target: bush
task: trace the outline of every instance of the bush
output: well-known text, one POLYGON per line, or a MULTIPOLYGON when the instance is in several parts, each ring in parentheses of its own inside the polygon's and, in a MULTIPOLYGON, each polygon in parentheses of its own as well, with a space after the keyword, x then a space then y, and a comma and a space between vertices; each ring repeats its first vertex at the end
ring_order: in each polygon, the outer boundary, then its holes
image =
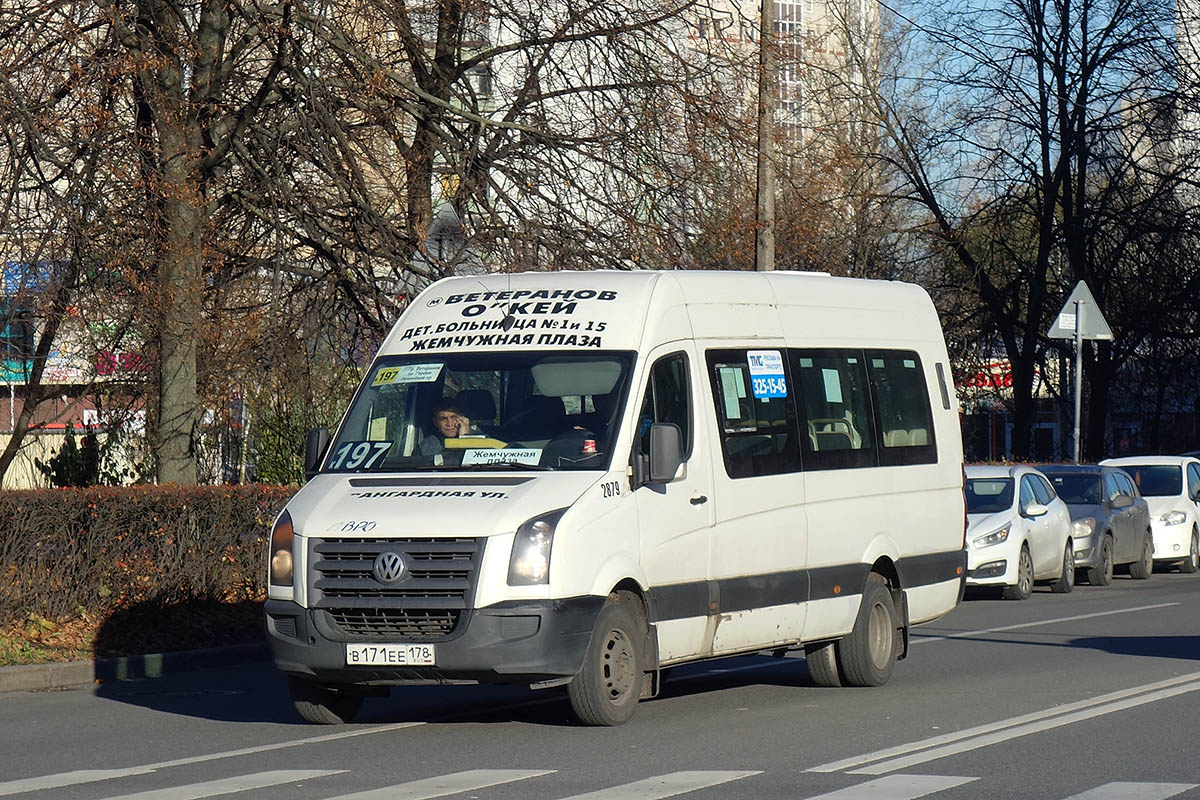
POLYGON ((1 492, 0 497, 0 627, 37 616, 52 620, 83 614, 104 617, 133 606, 166 606, 195 602, 239 603, 265 596, 265 550, 274 518, 296 489, 256 485, 184 487, 170 486, 99 487, 1 492))

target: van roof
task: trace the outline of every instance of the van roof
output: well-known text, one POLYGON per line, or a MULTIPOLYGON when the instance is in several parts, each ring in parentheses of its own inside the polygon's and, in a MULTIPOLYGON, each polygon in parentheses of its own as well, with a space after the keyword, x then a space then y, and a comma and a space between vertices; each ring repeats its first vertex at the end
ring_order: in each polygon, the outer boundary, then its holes
POLYGON ((602 270, 512 273, 449 278, 434 283, 414 299, 382 345, 380 354, 501 347, 538 349, 571 348, 636 350, 645 341, 668 341, 684 338, 784 338, 809 341, 820 347, 822 338, 834 335, 840 346, 874 343, 889 339, 942 342, 941 330, 931 300, 920 286, 899 282, 832 277, 827 273, 725 271, 711 270, 639 271, 602 270))

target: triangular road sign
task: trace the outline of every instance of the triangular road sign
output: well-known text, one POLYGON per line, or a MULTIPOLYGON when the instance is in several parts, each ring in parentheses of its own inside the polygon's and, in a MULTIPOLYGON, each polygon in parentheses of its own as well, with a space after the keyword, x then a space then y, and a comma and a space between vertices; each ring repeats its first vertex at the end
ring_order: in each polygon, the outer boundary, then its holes
POLYGON ((1074 339, 1076 335, 1076 328, 1078 325, 1080 339, 1101 340, 1112 340, 1114 336, 1097 303, 1085 282, 1080 280, 1062 308, 1048 332, 1049 338, 1066 339, 1074 339))

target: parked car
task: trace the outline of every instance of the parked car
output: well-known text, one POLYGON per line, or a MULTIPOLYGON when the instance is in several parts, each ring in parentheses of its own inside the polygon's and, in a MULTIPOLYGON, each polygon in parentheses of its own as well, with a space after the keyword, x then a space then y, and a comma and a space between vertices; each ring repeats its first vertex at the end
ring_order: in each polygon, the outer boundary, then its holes
POLYGON ((1139 580, 1149 578, 1153 569, 1153 544, 1149 507, 1129 475, 1117 467, 1090 465, 1059 464, 1042 466, 1038 468, 1050 481, 1058 496, 1066 503, 1073 522, 1072 535, 1076 568, 1093 586, 1105 586, 1111 583, 1115 565, 1129 565, 1130 576, 1139 580))
POLYGON ((1193 573, 1200 571, 1200 473, 1200 458, 1160 455, 1123 457, 1101 461, 1102 465, 1120 467, 1130 474, 1135 484, 1149 504, 1154 547, 1154 562, 1177 565, 1182 572, 1193 573))
POLYGON ((1066 505, 1056 494, 1047 478, 1031 467, 1022 465, 979 465, 966 467, 966 482, 968 574, 966 585, 1002 587, 1006 599, 1027 599, 1036 581, 1049 581, 1053 592, 1066 593, 1073 588, 1075 577, 1074 547, 1071 536, 1071 518, 1066 505))

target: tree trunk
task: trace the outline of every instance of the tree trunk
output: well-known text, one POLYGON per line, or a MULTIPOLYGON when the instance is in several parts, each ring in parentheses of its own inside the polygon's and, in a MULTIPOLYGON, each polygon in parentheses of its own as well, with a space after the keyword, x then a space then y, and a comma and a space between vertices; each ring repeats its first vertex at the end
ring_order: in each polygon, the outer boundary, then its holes
POLYGON ((163 152, 163 238, 157 278, 159 297, 158 365, 159 379, 157 434, 155 447, 158 482, 192 485, 197 482, 197 456, 199 412, 197 365, 197 342, 203 318, 202 248, 205 208, 200 186, 198 156, 201 144, 198 130, 181 119, 176 127, 159 115, 159 129, 163 152))

